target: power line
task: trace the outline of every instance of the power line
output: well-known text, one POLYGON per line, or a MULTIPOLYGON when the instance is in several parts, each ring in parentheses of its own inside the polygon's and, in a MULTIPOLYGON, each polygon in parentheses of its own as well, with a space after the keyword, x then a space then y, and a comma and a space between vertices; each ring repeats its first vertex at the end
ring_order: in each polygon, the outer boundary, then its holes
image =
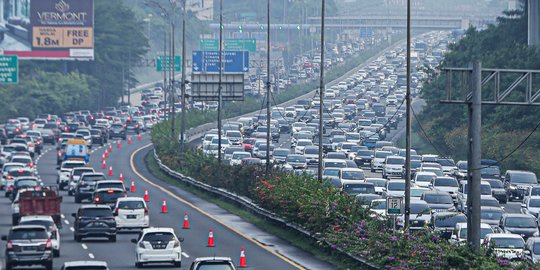
POLYGON ((425 131, 418 118, 414 110, 411 105, 411 110, 412 114, 414 117, 421 131, 424 136, 428 141, 431 145, 441 157, 445 156, 431 140, 425 131))

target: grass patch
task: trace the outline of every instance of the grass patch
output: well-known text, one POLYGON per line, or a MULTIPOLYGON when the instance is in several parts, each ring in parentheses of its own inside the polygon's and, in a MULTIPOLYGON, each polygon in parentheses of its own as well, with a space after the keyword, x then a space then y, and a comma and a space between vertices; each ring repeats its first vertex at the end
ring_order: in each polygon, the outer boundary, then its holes
POLYGON ((233 214, 256 226, 266 232, 282 239, 288 242, 292 245, 311 254, 318 259, 326 262, 334 266, 339 269, 358 269, 358 262, 350 258, 323 246, 323 244, 319 243, 308 237, 293 230, 275 224, 257 216, 241 208, 236 205, 217 198, 207 192, 185 183, 174 179, 162 171, 159 167, 151 151, 145 156, 145 163, 151 174, 169 184, 173 185, 193 194, 204 200, 215 204, 233 214))

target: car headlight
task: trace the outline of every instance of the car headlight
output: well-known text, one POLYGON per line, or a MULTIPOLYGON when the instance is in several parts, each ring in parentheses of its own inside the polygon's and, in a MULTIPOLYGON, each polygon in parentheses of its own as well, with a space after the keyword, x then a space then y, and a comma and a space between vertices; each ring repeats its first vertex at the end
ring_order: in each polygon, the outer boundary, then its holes
POLYGON ((518 187, 515 187, 517 186, 511 185, 510 184, 509 189, 514 190, 518 187))

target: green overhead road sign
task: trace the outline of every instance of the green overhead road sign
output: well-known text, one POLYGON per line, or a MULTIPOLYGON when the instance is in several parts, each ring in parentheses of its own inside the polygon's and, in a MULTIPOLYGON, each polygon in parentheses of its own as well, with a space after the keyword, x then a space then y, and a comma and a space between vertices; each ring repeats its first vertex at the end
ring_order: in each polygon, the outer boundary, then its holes
MULTIPOLYGON (((236 39, 224 39, 224 45, 223 50, 232 51, 243 51, 256 52, 256 38, 238 38, 236 39)), ((219 39, 200 39, 200 51, 219 51, 219 39)))
POLYGON ((18 57, 16 56, 4 55, 0 55, 0 84, 14 84, 18 83, 19 68, 18 63, 18 57))
POLYGON ((219 43, 217 39, 201 39, 200 42, 200 50, 203 51, 218 51, 219 49, 219 43))
POLYGON ((254 38, 239 38, 237 39, 225 39, 224 46, 224 50, 237 51, 243 51, 256 52, 256 39, 254 38))
MULTIPOLYGON (((172 62, 171 60, 171 56, 169 55, 165 56, 161 55, 156 57, 156 71, 161 72, 165 69, 166 70, 170 70, 172 62)), ((174 70, 179 72, 180 70, 181 72, 181 57, 177 54, 174 58, 174 70)))

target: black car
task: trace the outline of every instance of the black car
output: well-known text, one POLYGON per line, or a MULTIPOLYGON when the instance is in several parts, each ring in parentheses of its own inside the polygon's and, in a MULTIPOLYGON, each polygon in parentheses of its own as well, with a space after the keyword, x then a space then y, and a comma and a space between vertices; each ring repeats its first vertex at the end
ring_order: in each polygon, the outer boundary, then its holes
POLYGON ((13 138, 17 135, 18 135, 22 134, 22 130, 20 124, 18 123, 8 122, 4 127, 6 134, 8 138, 13 138))
POLYGON ((454 212, 437 212, 432 215, 430 225, 432 230, 443 238, 450 239, 453 231, 457 223, 462 223, 467 222, 467 218, 464 213, 454 212))
POLYGON ((68 123, 67 126, 67 132, 74 133, 82 126, 80 124, 76 122, 71 122, 73 123, 68 123))
POLYGON ((4 145, 7 144, 8 139, 7 134, 4 128, 0 128, 0 144, 4 145))
POLYGON ((88 200, 92 201, 95 188, 97 181, 104 180, 106 179, 103 173, 91 173, 87 172, 87 173, 82 174, 75 188, 74 193, 76 203, 80 203, 84 200, 88 200))
POLYGON ((138 122, 131 119, 128 119, 125 124, 126 132, 130 132, 130 131, 134 133, 139 134, 141 129, 139 124, 138 122))
POLYGON ((538 181, 536 176, 533 172, 512 170, 507 170, 504 179, 504 185, 508 197, 508 201, 512 201, 514 199, 519 200, 523 200, 524 195, 527 191, 529 187, 538 185, 538 181))
POLYGON ((50 236, 45 227, 37 225, 21 225, 12 227, 7 236, 2 236, 2 240, 7 242, 5 255, 6 263, 6 269, 11 270, 15 266, 22 266, 43 265, 48 270, 53 270, 53 250, 50 236))
POLYGON ((74 240, 78 242, 82 241, 83 238, 92 237, 107 237, 111 242, 116 242, 116 232, 117 234, 116 222, 110 207, 106 205, 83 205, 78 209, 77 213, 73 213, 72 215, 75 219, 74 228, 74 240))
POLYGON ((362 149, 363 150, 358 150, 356 153, 355 159, 354 160, 358 167, 359 166, 366 166, 370 165, 373 157, 374 152, 372 150, 368 150, 362 149))
POLYGON ((124 141, 126 138, 126 128, 121 124, 113 124, 110 129, 109 134, 109 139, 118 138, 122 138, 124 141))
POLYGON ((99 188, 94 191, 93 198, 93 202, 96 204, 103 205, 107 205, 111 207, 111 209, 115 207, 118 199, 125 196, 125 190, 120 188, 99 188))
POLYGON ((504 233, 510 233, 520 235, 525 239, 531 237, 535 237, 539 236, 538 225, 536 220, 534 216, 527 214, 504 214, 501 218, 499 223, 499 227, 503 230, 504 233))
POLYGON ((105 141, 105 134, 103 134, 102 130, 98 129, 90 129, 91 136, 92 140, 92 144, 98 144, 102 146, 104 145, 105 141))

